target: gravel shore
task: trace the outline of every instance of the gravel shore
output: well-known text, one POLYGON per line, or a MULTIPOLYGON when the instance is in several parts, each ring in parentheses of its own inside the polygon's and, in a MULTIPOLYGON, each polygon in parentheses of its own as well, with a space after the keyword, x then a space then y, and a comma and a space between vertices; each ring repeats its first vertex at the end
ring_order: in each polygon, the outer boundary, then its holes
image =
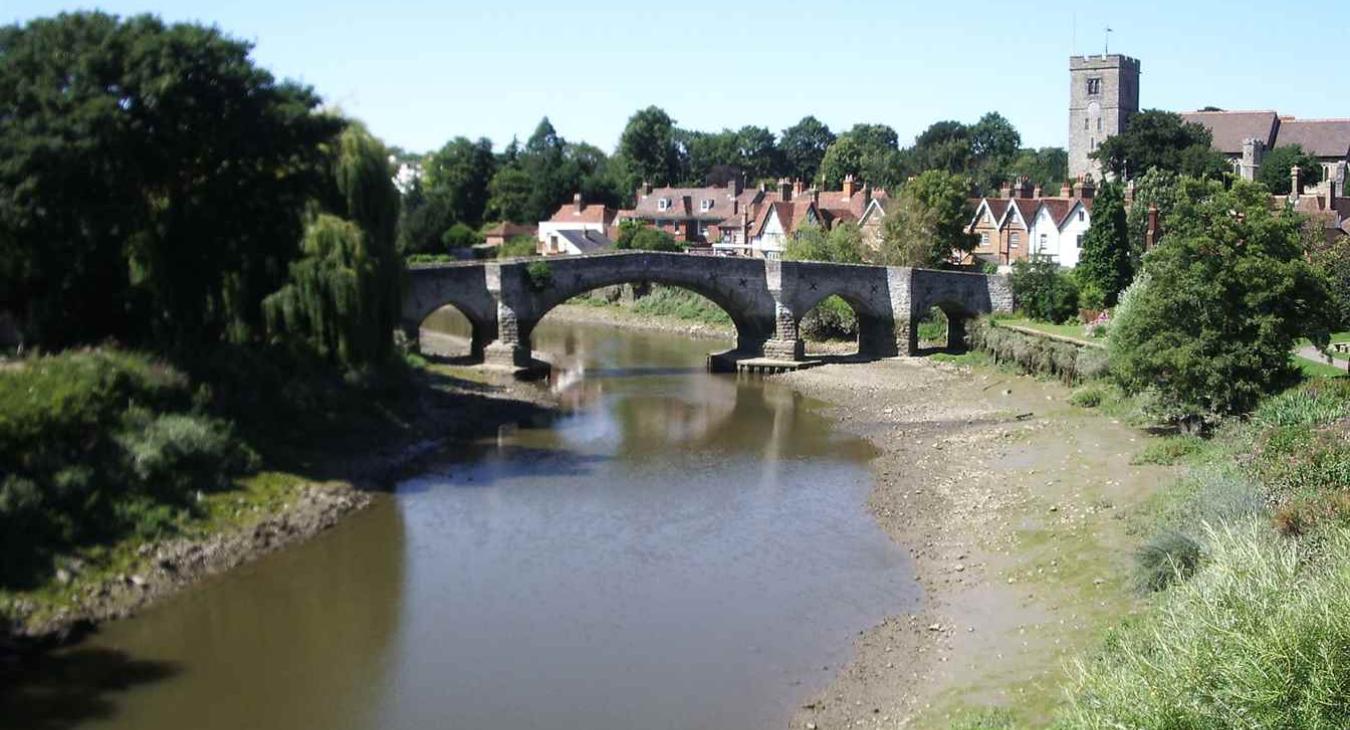
POLYGON ((1130 463, 1143 437, 1111 419, 1066 405, 1065 387, 988 369, 972 369, 921 359, 895 359, 862 364, 831 365, 781 376, 783 382, 826 403, 841 428, 869 439, 881 453, 872 464, 876 482, 867 507, 890 536, 910 552, 926 598, 919 613, 897 614, 858 635, 853 659, 825 690, 804 699, 790 726, 796 728, 887 727, 945 727, 967 708, 1014 707, 1025 722, 1044 722, 1057 698, 1067 656, 1095 645, 1102 624, 1132 609, 1135 599, 1125 579, 1130 551, 1124 516, 1166 477, 1166 469, 1130 463))

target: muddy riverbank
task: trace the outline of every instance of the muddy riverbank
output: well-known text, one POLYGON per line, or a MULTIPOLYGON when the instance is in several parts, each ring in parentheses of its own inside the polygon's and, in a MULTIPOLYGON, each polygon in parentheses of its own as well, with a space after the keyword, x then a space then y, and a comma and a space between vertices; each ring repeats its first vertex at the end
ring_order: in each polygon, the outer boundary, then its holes
POLYGON ((885 531, 912 554, 925 597, 921 612, 897 614, 857 636, 854 657, 827 690, 804 700, 791 725, 800 728, 885 727, 943 727, 971 709, 1003 707, 1033 727, 1049 719, 1068 656, 1097 642, 1104 623, 1134 609, 1136 599, 1126 579, 1130 553, 1126 516, 1166 477, 1167 469, 1130 463, 1144 437, 1118 422, 1066 405, 1067 390, 1059 385, 983 368, 972 369, 921 359, 896 359, 863 364, 832 365, 782 376, 782 381, 808 395, 830 402, 839 427, 870 440, 881 452, 871 465, 876 481, 867 506, 885 531))

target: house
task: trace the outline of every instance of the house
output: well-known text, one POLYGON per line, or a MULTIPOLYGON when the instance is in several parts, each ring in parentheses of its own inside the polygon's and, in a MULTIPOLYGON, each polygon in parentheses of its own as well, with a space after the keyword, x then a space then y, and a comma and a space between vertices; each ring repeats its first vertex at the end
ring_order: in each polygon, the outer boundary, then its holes
POLYGON ((858 223, 864 244, 874 251, 879 250, 884 236, 884 223, 890 203, 890 198, 873 198, 868 204, 863 213, 859 218, 858 223))
POLYGON ((570 244, 575 246, 579 242, 583 243, 589 239, 584 236, 577 240, 561 235, 568 232, 588 232, 599 234, 599 238, 610 242, 618 235, 616 230, 620 211, 603 205, 591 204, 584 204, 581 194, 576 193, 572 202, 562 205, 549 220, 540 222, 537 232, 538 252, 544 255, 554 255, 568 252, 570 244))
POLYGON ((781 259, 788 241, 804 226, 811 225, 828 226, 815 202, 808 196, 795 201, 772 203, 765 208, 765 212, 755 229, 750 246, 750 255, 770 259, 781 259))
POLYGON ((537 253, 542 256, 561 255, 576 255, 600 252, 613 247, 613 241, 603 233, 595 230, 585 229, 562 229, 549 234, 547 241, 540 241, 537 245, 537 253))
POLYGON ((539 225, 529 224, 520 224, 505 222, 492 227, 484 232, 484 241, 480 246, 494 249, 517 237, 537 238, 539 225))
POLYGON ((1090 177, 1085 177, 1074 184, 1062 186, 1058 196, 1044 196, 1039 186, 1033 186, 1024 178, 1013 184, 1004 183, 997 198, 984 198, 972 201, 976 211, 966 231, 980 238, 965 263, 980 260, 1003 266, 1034 257, 1048 257, 1069 268, 1077 264, 1082 237, 1090 225, 1095 186, 1090 177))

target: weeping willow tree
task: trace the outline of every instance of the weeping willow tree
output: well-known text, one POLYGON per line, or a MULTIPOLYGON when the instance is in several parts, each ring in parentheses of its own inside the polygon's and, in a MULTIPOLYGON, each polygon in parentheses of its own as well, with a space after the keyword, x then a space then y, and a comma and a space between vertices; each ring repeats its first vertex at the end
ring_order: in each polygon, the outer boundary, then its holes
POLYGON ((289 282, 263 302, 268 327, 273 336, 304 344, 326 358, 352 368, 380 363, 391 354, 399 307, 401 264, 395 248, 395 228, 399 207, 399 195, 392 182, 386 148, 363 127, 353 123, 342 133, 332 155, 331 178, 328 194, 315 205, 302 238, 302 257, 290 265, 289 282))

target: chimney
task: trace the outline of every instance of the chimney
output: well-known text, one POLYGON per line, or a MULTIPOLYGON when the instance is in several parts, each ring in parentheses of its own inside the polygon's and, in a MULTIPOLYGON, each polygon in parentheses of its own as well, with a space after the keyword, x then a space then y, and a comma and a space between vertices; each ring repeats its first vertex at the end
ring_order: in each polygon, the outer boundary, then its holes
POLYGON ((1291 183, 1291 195, 1295 197, 1299 196, 1301 193, 1301 169, 1296 165, 1292 166, 1290 171, 1291 183))
POLYGON ((1336 182, 1330 175, 1325 182, 1326 198, 1326 210, 1335 211, 1336 187, 1336 182))
POLYGON ((583 212, 584 206, 582 198, 582 194, 579 192, 574 194, 573 199, 573 204, 577 213, 583 212))
POLYGON ((1033 187, 1033 198, 1038 199, 1043 198, 1043 189, 1041 185, 1038 184, 1033 187))
POLYGON ((744 191, 745 185, 745 180, 744 173, 739 172, 732 176, 730 183, 731 191, 733 196, 739 196, 744 191))
POLYGON ((692 196, 686 195, 681 198, 684 214, 688 215, 692 214, 692 196))
POLYGON ((649 181, 643 181, 638 190, 638 198, 642 199, 651 194, 652 187, 649 181))
POLYGON ((819 192, 813 186, 808 192, 810 199, 813 204, 818 205, 819 203, 819 192))
POLYGON ((1059 197, 1064 198, 1069 198, 1074 195, 1073 188, 1070 182, 1066 181, 1061 185, 1059 197))
POLYGON ((1155 204, 1150 204, 1148 211, 1147 228, 1145 234, 1145 251, 1152 250, 1157 244, 1160 232, 1159 227, 1159 210, 1155 204))
POLYGON ((792 185, 787 178, 781 178, 778 183, 780 202, 789 202, 792 198, 792 185))
POLYGON ((805 188, 802 180, 798 179, 793 181, 793 196, 799 196, 803 193, 805 188))
POLYGON ((1091 175, 1085 175, 1081 184, 1081 197, 1088 199, 1095 197, 1095 184, 1091 175))
POLYGON ((999 198, 1004 199, 1012 198, 1012 186, 1010 182, 1005 181, 1000 185, 999 198))
POLYGON ((864 183, 861 188, 862 209, 865 210, 872 198, 872 189, 869 183, 864 183))
POLYGON ((739 200, 733 198, 731 202, 731 211, 733 216, 739 213, 739 200))
POLYGON ((844 177, 842 188, 843 196, 846 198, 851 198, 855 192, 855 180, 853 174, 849 174, 844 177))

